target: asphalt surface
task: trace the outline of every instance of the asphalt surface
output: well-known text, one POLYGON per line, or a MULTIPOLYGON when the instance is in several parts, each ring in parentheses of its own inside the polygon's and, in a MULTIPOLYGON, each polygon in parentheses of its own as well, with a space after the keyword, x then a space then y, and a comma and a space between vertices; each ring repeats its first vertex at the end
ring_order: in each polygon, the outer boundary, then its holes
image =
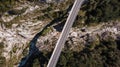
POLYGON ((52 55, 48 63, 47 67, 55 67, 59 58, 61 52, 63 47, 64 47, 65 42, 68 36, 70 30, 73 24, 73 22, 74 22, 79 10, 80 10, 80 8, 84 0, 76 0, 71 10, 66 22, 61 34, 59 39, 58 40, 52 55))

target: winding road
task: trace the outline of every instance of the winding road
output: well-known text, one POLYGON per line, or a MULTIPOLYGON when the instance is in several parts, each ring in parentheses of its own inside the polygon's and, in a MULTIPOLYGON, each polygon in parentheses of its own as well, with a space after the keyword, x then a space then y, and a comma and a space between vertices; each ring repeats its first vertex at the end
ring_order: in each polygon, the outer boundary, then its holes
POLYGON ((74 22, 79 10, 81 6, 84 1, 85 0, 76 0, 71 10, 66 22, 61 34, 59 39, 58 40, 52 55, 48 63, 47 67, 55 67, 59 58, 61 52, 63 47, 64 47, 65 42, 69 33, 71 26, 72 28, 73 22, 74 22))

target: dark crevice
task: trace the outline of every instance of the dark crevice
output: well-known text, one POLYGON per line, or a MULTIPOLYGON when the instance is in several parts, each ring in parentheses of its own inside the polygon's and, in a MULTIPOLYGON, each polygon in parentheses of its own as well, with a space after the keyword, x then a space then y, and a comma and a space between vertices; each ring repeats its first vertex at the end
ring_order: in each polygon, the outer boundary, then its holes
POLYGON ((118 40, 116 41, 117 45, 117 49, 119 49, 120 51, 120 40, 118 40))
POLYGON ((61 32, 64 26, 65 22, 65 21, 61 22, 60 24, 53 26, 57 31, 61 32))

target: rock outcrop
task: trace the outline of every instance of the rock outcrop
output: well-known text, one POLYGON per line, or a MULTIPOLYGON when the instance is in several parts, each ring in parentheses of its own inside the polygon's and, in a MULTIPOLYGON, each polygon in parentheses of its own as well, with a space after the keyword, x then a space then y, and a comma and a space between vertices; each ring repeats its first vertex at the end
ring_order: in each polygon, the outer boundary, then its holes
MULTIPOLYGON (((42 2, 38 3, 30 2, 25 0, 25 2, 18 0, 21 2, 16 6, 14 6, 14 8, 10 10, 9 10, 3 14, 0 14, 0 66, 5 67, 17 67, 20 63, 22 66, 22 62, 27 58, 27 61, 24 62, 27 62, 29 58, 30 60, 29 64, 30 63, 33 62, 35 58, 39 58, 40 56, 46 60, 42 66, 47 63, 49 58, 47 57, 47 60, 45 56, 48 52, 48 56, 50 57, 51 53, 53 50, 58 39, 60 34, 63 27, 68 14, 71 8, 71 4, 73 1, 67 2, 70 0, 66 0, 62 5, 64 7, 60 7, 61 4, 57 4, 52 5, 51 3, 44 3, 42 2), (35 57, 31 59, 32 54, 35 57), (34 49, 37 53, 35 54, 34 49)), ((112 41, 120 41, 120 22, 118 21, 111 21, 104 23, 96 24, 96 26, 90 26, 80 27, 76 26, 72 28, 71 27, 70 33, 67 40, 64 48, 63 51, 68 50, 75 52, 80 52, 86 48, 87 47, 89 47, 90 50, 94 50, 95 46, 100 44, 101 41, 107 42, 112 41)), ((65 0, 41 0, 39 1, 54 2, 61 2, 65 0)), ((44 59, 39 59, 39 61, 43 60, 44 59)), ((79 23, 81 22, 80 20, 79 23)))

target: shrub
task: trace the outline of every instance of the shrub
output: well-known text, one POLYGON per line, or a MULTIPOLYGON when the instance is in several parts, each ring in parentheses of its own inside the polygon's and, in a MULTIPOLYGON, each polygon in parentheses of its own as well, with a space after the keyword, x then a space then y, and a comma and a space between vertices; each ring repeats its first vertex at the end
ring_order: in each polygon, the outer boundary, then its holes
POLYGON ((85 13, 83 18, 85 18, 86 23, 96 22, 100 22, 105 21, 117 19, 119 17, 120 19, 120 7, 119 9, 120 3, 119 4, 120 1, 118 0, 113 0, 115 1, 111 0, 91 0, 86 4, 84 4, 83 8, 82 6, 82 10, 86 12, 87 13, 85 13))

